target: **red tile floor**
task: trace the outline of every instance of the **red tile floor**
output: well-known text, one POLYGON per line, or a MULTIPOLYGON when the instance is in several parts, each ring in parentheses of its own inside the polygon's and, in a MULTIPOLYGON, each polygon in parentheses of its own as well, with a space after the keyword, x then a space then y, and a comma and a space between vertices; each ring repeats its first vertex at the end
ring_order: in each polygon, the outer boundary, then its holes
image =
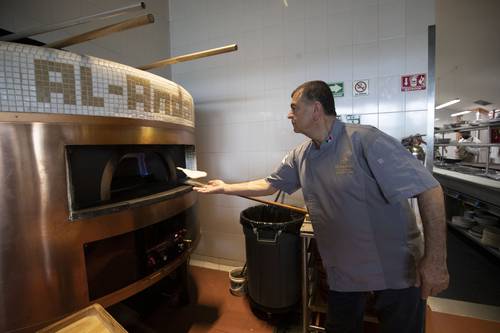
POLYGON ((229 291, 229 278, 227 272, 192 266, 189 266, 189 304, 182 307, 173 307, 165 304, 157 303, 146 310, 136 311, 125 303, 120 303, 107 309, 130 333, 206 333, 268 333, 275 332, 275 328, 270 324, 256 317, 252 312, 247 300, 243 297, 233 296, 229 291))
MULTIPOLYGON (((188 266, 188 293, 184 294, 162 287, 151 292, 154 297, 148 296, 132 302, 128 300, 108 308, 107 311, 130 333, 266 333, 297 333, 302 332, 299 312, 293 313, 279 321, 274 320, 273 323, 279 323, 279 327, 274 326, 266 321, 259 319, 252 311, 245 297, 233 296, 229 291, 230 280, 227 272, 192 266, 188 266), (182 299, 180 295, 186 295, 186 305, 178 306, 178 301, 182 299)), ((364 333, 378 333, 377 325, 365 322, 364 333)))

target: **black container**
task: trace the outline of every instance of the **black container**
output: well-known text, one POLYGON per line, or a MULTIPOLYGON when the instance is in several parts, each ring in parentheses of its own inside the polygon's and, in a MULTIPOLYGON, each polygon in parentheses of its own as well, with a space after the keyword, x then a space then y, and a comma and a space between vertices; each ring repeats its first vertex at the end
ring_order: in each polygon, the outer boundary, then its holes
POLYGON ((300 299, 300 228, 304 218, 302 214, 295 213, 283 208, 260 205, 246 209, 240 213, 240 220, 245 235, 247 267, 247 280, 248 296, 252 305, 259 310, 271 313, 281 313, 289 311, 297 304, 300 299))

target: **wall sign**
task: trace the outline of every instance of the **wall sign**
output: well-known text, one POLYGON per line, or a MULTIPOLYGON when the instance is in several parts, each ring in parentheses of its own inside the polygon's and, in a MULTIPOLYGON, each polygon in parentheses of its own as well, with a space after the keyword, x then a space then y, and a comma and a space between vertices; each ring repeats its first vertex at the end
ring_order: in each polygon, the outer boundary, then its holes
POLYGON ((369 80, 367 79, 365 80, 357 80, 353 81, 353 96, 365 96, 369 94, 369 80))
POLYGON ((356 115, 352 114, 350 115, 345 115, 346 123, 356 124, 360 124, 360 115, 356 115))
POLYGON ((344 82, 334 82, 328 84, 332 93, 334 97, 344 97, 344 82))
POLYGON ((401 76, 401 91, 405 92, 406 91, 425 90, 426 88, 426 75, 425 73, 421 73, 419 74, 415 74, 405 75, 401 76))

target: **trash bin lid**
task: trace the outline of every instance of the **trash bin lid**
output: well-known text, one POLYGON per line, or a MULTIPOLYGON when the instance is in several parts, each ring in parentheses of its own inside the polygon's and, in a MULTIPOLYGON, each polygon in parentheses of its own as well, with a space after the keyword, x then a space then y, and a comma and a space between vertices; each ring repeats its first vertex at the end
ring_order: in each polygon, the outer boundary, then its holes
POLYGON ((240 215, 240 223, 243 225, 249 225, 254 228, 262 228, 279 229, 281 230, 290 228, 291 229, 299 228, 304 219, 304 215, 299 213, 293 212, 285 208, 263 205, 250 207, 242 211, 240 215))

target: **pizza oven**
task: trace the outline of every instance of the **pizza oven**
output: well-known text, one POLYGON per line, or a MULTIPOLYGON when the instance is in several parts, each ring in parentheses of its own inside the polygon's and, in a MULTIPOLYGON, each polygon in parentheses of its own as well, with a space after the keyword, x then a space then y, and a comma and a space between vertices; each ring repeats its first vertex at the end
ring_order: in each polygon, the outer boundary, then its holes
POLYGON ((0 42, 0 51, 4 60, 0 65, 0 73, 8 73, 9 77, 0 76, 0 215, 0 332, 32 332, 95 302, 107 307, 139 293, 155 285, 176 270, 184 268, 199 236, 199 227, 196 223, 196 194, 190 186, 184 184, 185 177, 176 167, 196 169, 193 100, 186 90, 173 82, 149 73, 105 60, 52 49, 12 43, 0 42))

